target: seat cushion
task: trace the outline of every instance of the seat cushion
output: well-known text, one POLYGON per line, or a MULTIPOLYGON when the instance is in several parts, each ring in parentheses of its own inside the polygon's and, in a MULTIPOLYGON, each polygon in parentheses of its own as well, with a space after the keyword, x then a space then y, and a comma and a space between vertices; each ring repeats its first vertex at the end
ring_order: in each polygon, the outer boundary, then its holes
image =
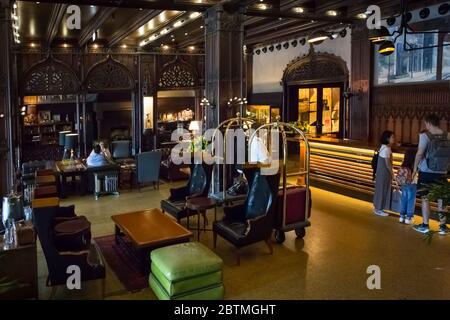
POLYGON ((172 201, 168 200, 162 200, 161 203, 161 209, 174 217, 178 220, 187 216, 187 211, 185 208, 185 200, 172 201))
POLYGON ((177 295, 185 293, 198 289, 203 288, 222 283, 222 271, 218 271, 182 280, 176 281, 172 281, 168 280, 155 264, 151 264, 151 272, 155 278, 156 278, 167 293, 171 296, 177 295))
POLYGON ((240 247, 242 243, 245 238, 245 234, 247 230, 247 223, 239 221, 221 220, 223 221, 218 221, 214 223, 213 228, 214 231, 233 244, 238 247, 240 247))
POLYGON ((188 242, 157 249, 151 252, 151 260, 152 264, 155 264, 165 278, 171 281, 176 281, 190 278, 222 270, 223 261, 213 252, 201 243, 195 242, 188 242))
POLYGON ((208 287, 187 292, 182 294, 171 296, 167 293, 158 280, 151 274, 149 282, 150 286, 155 294, 159 300, 222 300, 224 297, 224 288, 223 284, 219 284, 208 287))

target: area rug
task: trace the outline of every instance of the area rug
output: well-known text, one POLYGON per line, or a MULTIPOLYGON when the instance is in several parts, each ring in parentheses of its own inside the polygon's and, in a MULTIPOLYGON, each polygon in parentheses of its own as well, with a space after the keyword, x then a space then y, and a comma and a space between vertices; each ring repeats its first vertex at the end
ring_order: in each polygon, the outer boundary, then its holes
POLYGON ((94 238, 102 253, 104 258, 109 266, 124 286, 128 292, 136 292, 148 287, 148 276, 144 274, 140 267, 137 259, 122 245, 116 245, 114 235, 105 236, 94 238))

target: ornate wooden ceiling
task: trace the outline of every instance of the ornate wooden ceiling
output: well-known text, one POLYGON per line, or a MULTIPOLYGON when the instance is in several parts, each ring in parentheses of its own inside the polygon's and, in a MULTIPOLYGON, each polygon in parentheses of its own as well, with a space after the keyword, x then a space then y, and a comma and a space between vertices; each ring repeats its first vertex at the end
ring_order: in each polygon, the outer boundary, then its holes
MULTIPOLYGON (((127 0, 82 0, 32 1, 17 1, 20 22, 19 33, 22 41, 20 45, 24 47, 32 46, 45 49, 49 46, 58 46, 82 48, 89 46, 100 46, 108 48, 122 48, 154 51, 164 49, 167 45, 180 51, 197 52, 202 50, 204 41, 204 24, 201 12, 218 3, 223 3, 229 11, 240 8, 245 12, 245 41, 248 46, 267 42, 280 41, 284 38, 303 35, 315 29, 333 25, 351 23, 355 18, 356 14, 364 12, 369 4, 378 3, 386 12, 390 12, 399 6, 399 1, 393 0, 366 1, 342 0, 127 0), (67 8, 74 3, 81 8, 81 30, 69 30, 66 25, 68 17, 67 8), (329 14, 330 9, 339 13, 335 16, 329 14)), ((443 1, 433 0, 410 0, 423 6, 443 1)))

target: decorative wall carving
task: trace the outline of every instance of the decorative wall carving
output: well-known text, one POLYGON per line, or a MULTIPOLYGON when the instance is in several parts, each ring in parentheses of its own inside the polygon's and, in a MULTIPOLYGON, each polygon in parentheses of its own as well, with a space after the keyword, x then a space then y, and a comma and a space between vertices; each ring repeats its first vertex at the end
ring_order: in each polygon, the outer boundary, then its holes
POLYGON ((398 141, 404 143, 417 143, 419 133, 424 127, 423 120, 428 114, 435 113, 441 118, 441 124, 445 130, 450 130, 450 109, 449 105, 450 97, 450 91, 448 88, 448 83, 437 83, 433 84, 422 84, 376 87, 372 88, 372 108, 370 128, 371 134, 371 141, 376 143, 383 130, 393 130, 398 141))
POLYGON ((22 92, 22 96, 33 95, 51 95, 74 94, 79 92, 79 80, 74 71, 68 65, 61 61, 54 59, 50 54, 46 59, 35 64, 27 71, 23 79, 22 92))
POLYGON ((170 62, 163 67, 158 83, 158 87, 162 89, 174 89, 193 88, 198 86, 198 78, 194 67, 187 63, 177 56, 172 62, 170 62))
POLYGON ((339 57, 332 54, 326 53, 315 52, 312 46, 309 53, 303 56, 297 58, 290 62, 284 70, 282 82, 286 84, 313 81, 321 81, 326 80, 330 82, 334 81, 339 82, 346 82, 348 77, 349 72, 345 61, 339 57))
POLYGON ((134 89, 135 81, 130 71, 123 64, 113 59, 110 55, 106 59, 92 66, 88 72, 84 81, 85 88, 88 92, 131 91, 134 89))

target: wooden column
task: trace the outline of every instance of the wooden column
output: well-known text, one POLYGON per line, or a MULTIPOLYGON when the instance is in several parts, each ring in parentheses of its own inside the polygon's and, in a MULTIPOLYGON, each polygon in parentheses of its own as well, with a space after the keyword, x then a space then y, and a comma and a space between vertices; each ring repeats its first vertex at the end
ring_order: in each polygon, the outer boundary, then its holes
POLYGON ((227 100, 234 97, 243 97, 245 93, 244 82, 245 71, 244 67, 243 44, 243 16, 239 11, 231 12, 227 12, 220 4, 207 10, 205 14, 206 33, 205 44, 205 85, 206 97, 213 107, 206 110, 207 123, 206 128, 216 127, 221 122, 230 117, 234 116, 235 110, 229 110, 227 107, 227 100))
POLYGON ((11 64, 12 66, 11 47, 12 43, 11 20, 11 2, 7 0, 0 0, 0 37, 2 40, 2 44, 0 47, 0 114, 4 114, 0 121, 0 195, 4 195, 13 187, 15 180, 14 175, 15 171, 14 160, 14 126, 16 114, 14 111, 13 96, 12 98, 13 89, 11 64))
POLYGON ((365 20, 352 25, 351 58, 351 74, 350 87, 353 94, 349 104, 349 138, 355 140, 369 141, 370 124, 369 122, 370 116, 370 90, 372 79, 371 66, 371 62, 373 54, 371 44, 368 38, 368 29, 365 20))

